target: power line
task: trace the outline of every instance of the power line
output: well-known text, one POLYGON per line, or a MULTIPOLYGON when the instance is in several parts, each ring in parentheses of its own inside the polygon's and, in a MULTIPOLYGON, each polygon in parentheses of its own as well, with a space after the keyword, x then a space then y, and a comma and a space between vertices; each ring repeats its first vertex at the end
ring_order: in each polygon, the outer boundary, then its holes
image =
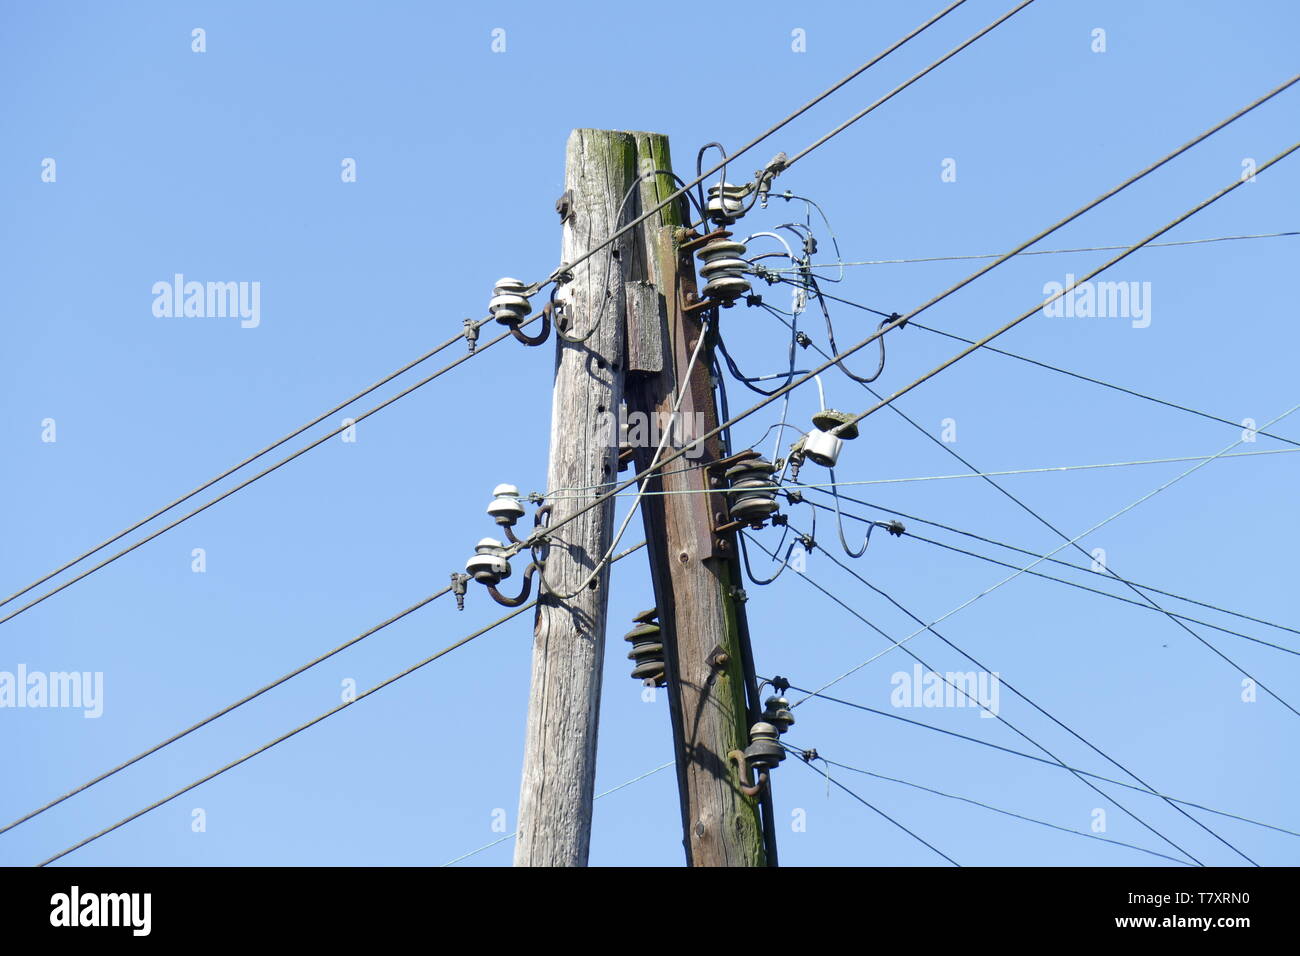
MULTIPOLYGON (((1290 648, 1185 615, 1131 599, 1102 589, 1035 571, 1025 571, 1031 575, 1060 583, 1148 610, 1153 610, 1169 616, 1207 627, 1288 653, 1300 656, 1300 650, 1290 648)), ((905 532, 899 537, 906 537, 1015 570, 1016 565, 985 555, 921 536, 911 532, 905 532)), ((1095 574, 1102 574, 1063 561, 1047 558, 1027 549, 1015 549, 1031 556, 1040 557, 1071 568, 1095 574)), ((844 516, 872 525, 872 520, 844 511, 844 516)), ((835 509, 823 504, 807 501, 812 507, 830 511, 835 509)), ((1139 588, 1146 587, 1136 582, 1128 582, 1139 588)), ((1235 612, 1222 611, 1231 614, 1235 612)))
MULTIPOLYGON (((217 483, 294 438, 454 344, 465 339, 465 334, 461 333, 449 339, 308 422, 168 504, 6 598, 0 601, 1 607, 47 581, 217 483)), ((473 324, 476 328, 490 321, 490 317, 473 324)))
MULTIPOLYGON (((356 696, 353 700, 345 702, 317 716, 286 733, 159 800, 141 809, 41 862, 38 866, 43 867, 89 844, 270 749, 366 698, 512 619, 537 605, 539 600, 534 599, 498 619, 400 672, 384 680, 356 696)), ((615 557, 614 561, 620 560, 644 546, 643 541, 615 557)))
MULTIPOLYGON (((980 347, 1009 330, 1055 301, 1124 259, 1154 239, 1167 232, 1238 188, 1246 180, 1236 179, 1230 184, 1117 255, 1058 293, 1053 294, 1031 309, 971 345, 872 407, 852 417, 837 428, 842 429, 857 423, 951 366, 980 347)), ((1300 149, 1299 141, 1259 166, 1257 171, 1261 172, 1300 149)), ((1285 88, 1300 80, 1299 74, 1280 89, 1285 88)), ((902 318, 897 324, 907 320, 902 318)))
MULTIPOLYGON (((559 278, 647 220, 760 143, 777 132, 933 25, 967 1, 955 0, 923 23, 791 113, 707 171, 699 174, 696 179, 686 184, 632 221, 619 229, 575 259, 572 263, 564 263, 551 274, 549 281, 559 278)), ((544 283, 536 284, 535 288, 543 287, 544 283)))
MULTIPOLYGON (((1211 458, 1192 467, 1067 541, 1050 553, 1039 558, 954 608, 894 645, 900 646, 926 630, 934 624, 939 623, 983 597, 1004 585, 1038 564, 1131 510, 1177 482, 1208 464, 1211 458)), ((1200 641, 1267 692, 1300 718, 1300 712, 1256 679, 1198 634, 1190 632, 1200 641)), ((856 666, 817 690, 823 690, 853 673, 889 651, 891 647, 856 666)), ((1270 425, 1295 411, 1300 405, 1296 405, 1271 421, 1270 425)), ((1236 446, 1240 440, 1225 447, 1224 452, 1236 446)))
MULTIPOLYGON (((1159 398, 1121 386, 988 345, 981 345, 982 349, 1025 362, 1033 365, 1151 402, 1162 405, 1239 429, 1244 429, 1243 423, 1235 421, 1184 405, 1159 398)), ((919 323, 914 323, 917 328, 969 344, 973 344, 971 340, 919 323)), ((1265 436, 1300 448, 1300 441, 1272 433, 1254 429, 1250 429, 1255 434, 1265 436)))
POLYGON ((789 689, 854 709, 889 718, 973 743, 1011 755, 1021 757, 1051 767, 1119 786, 1143 794, 1159 797, 1168 801, 1300 838, 1300 832, 1156 791, 1031 754, 902 715, 813 691, 791 684, 789 689))
MULTIPOLYGON (((877 594, 884 598, 908 617, 922 626, 922 630, 929 630, 936 638, 968 660, 978 668, 988 673, 993 673, 986 665, 929 625, 889 594, 852 570, 828 553, 827 557, 835 564, 877 594)), ((1135 773, 1115 759, 1047 710, 1004 678, 999 676, 999 684, 1005 687, 1035 710, 1142 785, 1153 791, 1153 787, 1135 773)), ((1207 832, 1253 865, 1258 866, 1256 862, 1234 845, 1201 821, 1193 817, 1181 808, 1169 803, 1171 807, 1207 832)), ((975 700, 981 707, 1001 720, 1001 715, 983 706, 982 702, 975 700)), ((819 590, 841 603, 824 588, 817 586, 819 590)), ((1187 852, 1161 836, 1182 852, 1187 852)), ((951 680, 944 674, 945 682, 952 684, 951 680)), ((928 664, 921 663, 928 669, 936 673, 928 664)), ((811 583, 816 584, 810 579, 803 575, 811 583)), ((881 634, 889 640, 888 636, 881 634)))
MULTIPOLYGON (((840 495, 843 500, 868 507, 1000 547, 1034 557, 1040 556, 1037 552, 917 516, 845 495, 840 495)), ((1300 629, 1277 623, 1195 599, 1146 584, 1126 579, 1136 587, 1242 619, 1298 634, 1300 629)), ((1105 576, 1103 572, 1094 571, 1089 568, 1056 558, 1048 558, 1049 562, 1092 574, 1105 576)), ((932 543, 929 539, 907 532, 909 536, 932 543)), ((849 513, 847 516, 863 521, 869 520, 849 513)))
MULTIPOLYGON (((1022 500, 990 477, 991 473, 983 472, 948 444, 937 438, 895 404, 890 404, 889 408, 915 430, 971 470, 974 476, 981 477, 991 486, 1062 539, 1069 537, 1022 500)), ((1123 583, 1131 589, 1139 588, 1192 603, 1259 623, 1300 634, 1299 630, 1257 618, 1146 585, 1135 585, 1132 581, 1120 576, 1108 566, 1104 574, 1123 583)), ((836 511, 840 498, 859 504, 874 508, 970 537, 1037 557, 1037 553, 1000 542, 901 512, 896 511, 839 493, 837 485, 831 484, 835 489, 832 493, 836 501, 836 511)), ((809 342, 815 351, 825 357, 829 357, 823 349, 814 342, 809 342)), ((860 383, 870 393, 880 399, 879 393, 868 384, 860 383)), ((1054 563, 1077 568, 1078 566, 1053 558, 1048 558, 1054 563)), ((1147 599, 1147 606, 1164 611, 1160 606, 1147 599)), ((1076 549, 1087 557, 1091 557, 1084 549, 1076 545, 1076 549)), ((792 325, 779 315, 778 320, 788 326, 792 325)), ((799 485, 804 489, 813 485, 799 485)))
MULTIPOLYGON (((833 777, 828 772, 823 775, 827 781, 833 784, 862 804, 873 811, 944 859, 955 867, 962 866, 952 858, 903 824, 874 805, 857 793, 833 777)), ((812 769, 817 772, 811 765, 807 764, 812 769)))
POLYGON ((976 33, 903 83, 797 153, 785 163, 787 169, 801 159, 860 120, 881 105, 978 40, 1035 1, 1023 0, 1019 4, 976 33))
MULTIPOLYGON (((981 349, 1034 365, 1039 367, 1148 401, 1188 413, 1238 429, 1246 427, 1242 423, 1181 404, 1173 402, 1013 352, 1007 351, 991 345, 980 345, 981 349)), ((820 291, 822 297, 877 315, 887 317, 891 314, 831 293, 820 291)), ((975 344, 974 340, 910 320, 907 325, 967 344, 975 344)), ((1250 432, 1300 447, 1300 441, 1252 428, 1250 432)), ((782 277, 783 282, 793 285, 800 285, 782 277)), ((1147 247, 1162 245, 1159 243, 1149 243, 1147 247)))
MULTIPOLYGON (((948 444, 938 439, 895 404, 890 404, 889 408, 917 431, 965 466, 971 469, 974 476, 983 478, 995 489, 1058 536, 1065 540, 1068 536, 1022 500, 990 477, 991 473, 981 471, 948 444)), ((840 494, 838 488, 845 483, 830 483, 834 490, 832 493, 836 501, 836 511, 841 497, 845 500, 927 524, 1003 547, 1036 557, 1040 556, 1035 552, 1010 545, 955 528, 858 499, 846 494, 840 494)), ((1104 574, 1125 584, 1131 589, 1138 588, 1171 597, 1251 621, 1300 634, 1300 630, 1230 610, 1146 585, 1138 585, 1126 578, 1121 577, 1108 566, 1104 574)), ((1055 558, 1048 558, 1051 562, 1082 570, 1089 570, 1055 558)), ((1148 599, 1147 605, 1168 614, 1163 608, 1148 599)), ((868 385, 863 384, 864 388, 879 399, 879 393, 868 385)), ((819 354, 826 356, 825 351, 814 343, 809 343, 819 354)), ((1085 550, 1076 545, 1076 549, 1087 557, 1091 557, 1085 550)), ((808 484, 800 484, 800 488, 813 488, 808 484)), ((1192 457, 1183 460, 1197 460, 1192 457)), ((782 322, 788 325, 782 317, 782 322)), ((864 521, 868 519, 858 518, 864 521)))
MULTIPOLYGON (((972 695, 968 690, 955 683, 949 676, 938 671, 903 642, 895 642, 893 638, 842 599, 804 572, 799 576, 816 590, 874 631, 893 646, 900 646, 907 655, 929 671, 938 675, 950 686, 962 693, 976 705, 1062 766, 1066 766, 1064 760, 1000 713, 991 709, 972 695)), ((1136 822, 1198 865, 1204 865, 1200 860, 1115 798, 1081 775, 1074 774, 1079 781, 1113 804, 1136 822)), ((1148 785, 1116 760, 1041 707, 1007 682, 1003 682, 1018 696, 1108 761, 1151 790, 1148 785)), ((970 655, 937 631, 931 630, 934 635, 955 651, 982 669, 989 671, 970 655)), ((878 591, 905 613, 912 615, 892 598, 878 591)), ((810 693, 793 706, 798 706, 819 693, 810 693)), ((754 541, 763 550, 772 556, 760 542, 754 541)))
MULTIPOLYGON (((992 259, 1000 254, 976 254, 851 261, 810 264, 806 267, 812 269, 827 268, 837 268, 873 265, 992 259)), ((1270 233, 1224 236, 1187 240, 1161 242, 1148 244, 1150 248, 1184 246, 1230 241, 1300 236, 1300 230, 1270 233)), ((1047 255, 1101 251, 1111 251, 1127 248, 1123 245, 1102 245, 1062 249, 1025 251, 1020 255, 1047 255)), ((771 271, 777 272, 796 272, 794 266, 771 271)))
POLYGON ((828 765, 878 779, 895 783, 928 793, 969 804, 1020 820, 1078 836, 1097 840, 1144 853, 1187 866, 1187 861, 1158 851, 1116 839, 1063 826, 1005 809, 971 798, 928 787, 909 781, 838 762, 825 757, 815 750, 802 750, 782 744, 789 751, 795 754, 808 763, 814 760, 819 760, 828 765))
MULTIPOLYGON (((1239 672, 1248 677, 1265 690, 1294 712, 1294 708, 1270 689, 1261 683, 1242 667, 1181 620, 1178 615, 1173 614, 1162 607, 1146 593, 1141 590, 1131 582, 1121 576, 1111 568, 1107 567, 1107 573, 1126 586, 1150 606, 1162 612, 1173 622, 1239 672)), ((1067 545, 1072 546, 1086 557, 1090 556, 1078 543, 1078 539, 1069 539, 1067 535, 1020 499, 991 478, 985 476, 985 480, 993 487, 1065 541, 1067 545)), ((941 442, 911 418, 893 404, 888 404, 890 408, 914 428, 955 458, 974 471, 979 471, 973 465, 957 452, 945 443, 941 442)), ((868 385, 864 384, 865 388, 879 399, 878 393, 868 385)), ((836 490, 835 495, 837 513, 839 506, 839 496, 836 490)), ((1244 438, 1227 447, 1234 447, 1241 442, 1244 438)), ((1038 562, 1036 561, 1022 571, 1031 568, 1038 562)), ((1219 456, 1226 453, 1228 449, 1222 449, 1219 456)), ((1199 464, 1185 474, 1202 466, 1199 464)), ((1063 549, 1059 548, 1051 554, 1055 554, 1063 549)), ((1020 571, 1012 575, 1013 579, 1020 571)), ((1269 645, 1281 649, 1278 645, 1269 645)), ((1044 560, 1051 556, 1043 556, 1044 560)), ((818 347, 817 352, 823 351, 818 347)), ((1280 416, 1276 421, 1285 416, 1280 416)), ((1300 79, 1299 75, 1294 79, 1300 79)), ((1173 481, 1179 480, 1180 476, 1173 481)))
MULTIPOLYGON (((994 471, 879 479, 800 483, 800 487, 818 490, 847 487, 911 483, 958 479, 998 477, 1092 470, 1196 461, 1204 461, 1213 456, 1179 456, 1153 459, 1122 461, 1079 465, 1053 466, 994 471)), ((613 497, 640 497, 645 495, 716 494, 714 490, 687 489, 683 490, 643 491, 620 493, 613 497)), ((1222 458, 1236 458, 1295 453, 1300 450, 1287 448, 1241 452, 1218 456, 1222 458)), ((552 500, 591 497, 586 495, 546 494, 547 498, 552 500)), ((609 487, 611 483, 598 486, 589 486, 588 490, 609 487)), ((581 488, 565 488, 558 491, 577 491, 581 488)))
MULTIPOLYGON (((432 374, 390 397, 352 419, 351 424, 341 426, 325 434, 286 457, 161 528, 156 530, 96 565, 67 580, 17 609, 0 618, 0 625, 10 620, 152 540, 271 473, 344 431, 413 392, 513 334, 508 331, 482 345, 475 351, 462 356, 432 374)), ((535 316, 516 327, 521 329, 539 317, 535 316)))
POLYGON ((255 691, 228 705, 159 743, 136 755, 14 821, 0 828, 2 834, 79 794, 185 737, 197 730, 230 713, 284 683, 431 603, 453 589, 448 586, 310 661, 279 677, 255 691))

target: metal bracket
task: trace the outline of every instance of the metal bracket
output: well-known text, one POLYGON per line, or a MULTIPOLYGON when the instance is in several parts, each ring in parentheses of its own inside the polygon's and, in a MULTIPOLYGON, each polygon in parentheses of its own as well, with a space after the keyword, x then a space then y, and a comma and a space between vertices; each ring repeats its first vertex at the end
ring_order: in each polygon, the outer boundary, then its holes
POLYGON ((458 610, 463 611, 465 607, 465 598, 467 591, 467 584, 470 579, 469 575, 464 573, 452 572, 450 576, 451 578, 451 587, 456 600, 458 610))
POLYGON ((552 304, 548 303, 541 311, 542 323, 540 332, 531 336, 525 333, 517 326, 511 326, 510 331, 513 337, 527 346, 539 346, 545 342, 549 336, 551 325, 552 304))
POLYGON ((711 669, 705 683, 705 687, 712 687, 718 675, 724 671, 731 659, 729 654, 719 645, 715 645, 706 657, 705 661, 711 669))
POLYGON ((746 796, 754 797, 761 793, 768 782, 769 778, 766 770, 760 771, 756 784, 749 784, 750 774, 746 754, 741 750, 733 750, 728 753, 729 760, 736 762, 740 781, 737 786, 746 796))
POLYGON ((534 562, 529 564, 523 575, 522 588, 519 594, 514 597, 507 597, 501 594, 494 585, 488 585, 487 590, 494 600, 501 605, 509 607, 517 607, 525 603, 531 591, 533 574, 541 568, 534 562))
POLYGON ((565 191, 555 204, 555 208, 560 217, 562 223, 567 222, 573 215, 573 192, 571 189, 565 191))

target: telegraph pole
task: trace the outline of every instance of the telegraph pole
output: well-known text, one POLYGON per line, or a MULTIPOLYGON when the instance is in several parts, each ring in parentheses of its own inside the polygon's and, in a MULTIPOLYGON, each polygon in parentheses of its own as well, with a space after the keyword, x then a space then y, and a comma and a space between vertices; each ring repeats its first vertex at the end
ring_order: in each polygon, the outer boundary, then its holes
MULTIPOLYGON (((722 470, 687 466, 721 460, 727 452, 717 435, 698 452, 677 460, 665 475, 646 478, 646 492, 641 504, 663 642, 687 863, 693 866, 762 866, 767 862, 757 800, 740 791, 738 769, 727 755, 749 745, 745 663, 749 658, 744 606, 734 566, 735 534, 714 532, 728 522, 722 470)), ((628 275, 628 411, 653 415, 666 424, 680 389, 684 389, 678 416, 687 443, 720 424, 711 373, 712 348, 707 340, 693 368, 690 361, 710 309, 700 309, 691 254, 693 234, 686 231, 682 203, 668 206, 641 226, 628 275)), ((659 134, 635 133, 643 204, 648 209, 676 189, 670 177, 652 175, 655 170, 671 170, 667 138, 659 134)), ((632 450, 638 472, 650 467, 657 442, 632 450)))
MULTIPOLYGON (((515 866, 585 866, 588 858, 607 603, 608 565, 601 567, 590 588, 583 586, 611 547, 614 504, 613 498, 574 519, 548 548, 542 597, 536 613, 531 688, 520 798, 515 866)), ((618 433, 608 425, 623 398, 625 305, 621 263, 626 261, 631 244, 626 238, 577 266, 557 292, 557 334, 548 489, 591 488, 617 478, 618 433), (566 340, 560 329, 574 339, 592 333, 581 342, 566 340)), ((619 205, 636 178, 636 142, 630 133, 578 128, 571 133, 566 148, 566 191, 556 205, 563 223, 562 262, 573 262, 617 229, 619 205)), ((550 523, 562 521, 588 503, 573 492, 550 501, 550 523)))

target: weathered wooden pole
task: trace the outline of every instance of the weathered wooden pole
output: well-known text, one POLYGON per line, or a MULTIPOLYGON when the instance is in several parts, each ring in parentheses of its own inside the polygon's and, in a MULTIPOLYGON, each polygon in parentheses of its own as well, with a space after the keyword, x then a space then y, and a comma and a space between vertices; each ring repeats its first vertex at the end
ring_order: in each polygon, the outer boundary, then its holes
MULTIPOLYGON (((688 467, 724 457, 721 439, 716 437, 667 468, 664 476, 647 479, 646 491, 671 493, 645 495, 641 504, 665 654, 687 863, 693 866, 763 866, 766 862, 757 801, 739 790, 737 768, 726 755, 749 744, 742 627, 744 608, 733 576, 734 534, 715 535, 728 512, 719 471, 688 467)), ((690 360, 703 329, 701 311, 686 308, 696 301, 695 271, 684 226, 684 201, 664 208, 637 230, 638 240, 628 275, 628 409, 669 419, 680 388, 685 390, 676 419, 684 444, 720 424, 711 373, 712 350, 707 340, 693 366, 690 360)), ((670 177, 652 173, 671 169, 667 138, 658 134, 636 133, 643 208, 651 208, 677 188, 670 177)), ((650 466, 656 447, 636 447, 635 462, 638 472, 650 466)))
MULTIPOLYGON (((549 546, 544 579, 553 592, 542 598, 536 614, 531 688, 514 865, 518 866, 584 866, 588 860, 607 605, 608 564, 603 565, 589 587, 583 587, 611 546, 614 507, 612 499, 574 519, 549 546)), ((590 489, 617 477, 617 430, 610 434, 610 420, 623 398, 625 312, 622 270, 631 244, 626 237, 577 266, 558 289, 558 325, 572 338, 590 335, 579 343, 557 335, 548 489, 590 489)), ((636 140, 625 132, 582 129, 572 131, 566 149, 566 191, 557 206, 563 220, 562 261, 572 262, 616 230, 619 206, 636 178, 636 140)), ((550 523, 560 522, 589 503, 592 492, 563 492, 550 503, 550 523)))

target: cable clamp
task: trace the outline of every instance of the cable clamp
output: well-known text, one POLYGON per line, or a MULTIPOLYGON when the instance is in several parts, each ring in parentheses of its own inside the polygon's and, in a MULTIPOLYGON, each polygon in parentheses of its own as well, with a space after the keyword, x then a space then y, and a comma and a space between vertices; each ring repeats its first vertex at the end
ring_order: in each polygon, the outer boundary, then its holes
POLYGON ((452 591, 456 599, 457 607, 458 611, 463 611, 465 607, 465 598, 467 590, 467 583, 470 579, 469 575, 464 573, 454 572, 450 574, 452 591))
POLYGON ((473 319, 466 319, 463 321, 464 329, 463 334, 467 341, 468 351, 471 354, 475 353, 477 341, 479 336, 479 322, 473 319))

